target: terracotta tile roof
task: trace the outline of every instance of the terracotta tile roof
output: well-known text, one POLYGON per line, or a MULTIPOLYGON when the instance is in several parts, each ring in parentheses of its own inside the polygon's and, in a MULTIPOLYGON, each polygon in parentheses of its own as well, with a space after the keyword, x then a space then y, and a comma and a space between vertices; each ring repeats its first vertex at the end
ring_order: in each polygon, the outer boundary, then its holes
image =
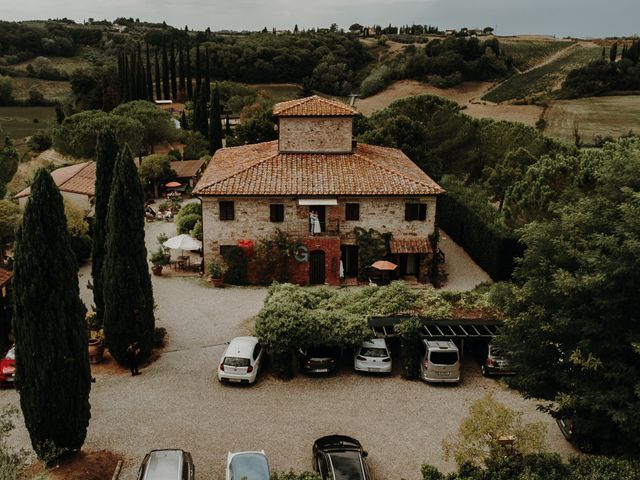
MULTIPOLYGON (((95 162, 91 161, 59 168, 51 172, 52 177, 55 183, 61 191, 93 196, 95 191, 95 185, 96 171, 95 162)), ((17 194, 14 198, 21 198, 30 195, 30 187, 28 187, 17 194)))
POLYGON ((171 168, 176 174, 176 178, 190 178, 196 176, 205 163, 204 160, 187 160, 183 161, 171 161, 171 168))
POLYGON ((287 154, 278 152, 278 141, 222 149, 217 151, 194 190, 198 195, 271 195, 275 196, 362 195, 372 196, 383 195, 433 195, 444 193, 443 189, 398 149, 362 144, 358 144, 354 152, 349 154, 287 154))
POLYGON ((3 287, 11 281, 12 276, 12 272, 3 268, 0 268, 0 287, 3 287))
POLYGON ((390 249, 391 253, 401 254, 418 253, 432 253, 432 250, 427 238, 415 237, 401 237, 399 238, 393 238, 390 243, 390 249))
POLYGON ((274 106, 273 115, 282 117, 285 116, 354 116, 358 114, 356 110, 349 106, 339 101, 324 98, 314 95, 314 96, 278 103, 274 106))

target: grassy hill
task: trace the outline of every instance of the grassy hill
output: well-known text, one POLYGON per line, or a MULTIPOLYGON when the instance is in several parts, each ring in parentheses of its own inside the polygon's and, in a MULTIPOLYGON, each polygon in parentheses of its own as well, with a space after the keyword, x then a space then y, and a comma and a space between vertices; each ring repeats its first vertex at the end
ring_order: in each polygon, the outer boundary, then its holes
POLYGON ((498 103, 540 95, 548 95, 558 89, 569 71, 598 59, 601 55, 601 48, 594 44, 577 44, 565 50, 565 54, 549 62, 520 74, 516 74, 487 93, 481 99, 498 103))
POLYGON ((528 40, 506 39, 500 39, 502 53, 512 58, 514 67, 521 72, 528 70, 538 65, 552 55, 565 49, 571 46, 575 42, 567 41, 545 40, 528 40))

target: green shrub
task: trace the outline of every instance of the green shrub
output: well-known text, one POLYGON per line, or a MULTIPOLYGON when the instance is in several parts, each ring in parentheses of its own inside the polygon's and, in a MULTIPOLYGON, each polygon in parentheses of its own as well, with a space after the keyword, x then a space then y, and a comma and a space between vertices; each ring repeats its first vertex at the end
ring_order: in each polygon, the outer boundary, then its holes
POLYGON ((394 77, 393 75, 393 71, 388 65, 382 65, 370 71, 372 72, 362 81, 360 88, 360 94, 362 98, 365 98, 381 91, 391 83, 394 77))
POLYGON ((156 348, 162 348, 164 345, 165 338, 167 334, 167 332, 166 328, 162 327, 155 327, 153 337, 153 347, 156 348))
POLYGON ((228 268, 225 277, 225 282, 234 285, 247 285, 247 278, 248 260, 242 248, 235 246, 229 248, 222 254, 228 268))
POLYGON ((421 327, 421 323, 415 319, 409 319, 396 326, 396 332, 399 336, 401 341, 401 374, 403 378, 411 380, 419 379, 420 374, 420 352, 419 348, 421 339, 420 335, 421 327))
POLYGON ((271 474, 271 480, 322 480, 318 473, 312 472, 308 472, 296 473, 292 471, 287 472, 283 472, 279 473, 275 472, 271 474))
POLYGON ((175 220, 177 231, 180 234, 190 234, 194 228, 197 222, 201 220, 201 215, 195 214, 181 215, 177 216, 175 220))
POLYGON ((50 132, 44 131, 38 131, 29 137, 28 143, 29 149, 39 152, 44 151, 52 147, 52 137, 50 132))
POLYGON ((86 235, 72 236, 70 238, 71 246, 74 253, 79 266, 91 256, 92 246, 92 240, 90 236, 86 235))
POLYGON ((202 209, 201 204, 200 202, 196 202, 194 203, 189 203, 183 206, 177 216, 181 216, 193 214, 201 215, 202 213, 202 209))

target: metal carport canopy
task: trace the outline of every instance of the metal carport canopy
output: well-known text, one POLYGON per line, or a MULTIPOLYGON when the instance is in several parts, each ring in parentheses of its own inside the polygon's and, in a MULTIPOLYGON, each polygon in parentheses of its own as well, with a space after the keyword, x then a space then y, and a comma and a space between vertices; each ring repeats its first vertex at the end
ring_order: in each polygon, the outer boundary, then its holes
MULTIPOLYGON (((428 319, 424 317, 416 317, 422 324, 422 334, 423 338, 442 339, 491 338, 498 334, 503 321, 496 319, 457 319, 437 321, 428 319)), ((368 324, 377 335, 389 336, 394 334, 394 326, 413 317, 401 316, 396 316, 392 317, 371 317, 368 324)))

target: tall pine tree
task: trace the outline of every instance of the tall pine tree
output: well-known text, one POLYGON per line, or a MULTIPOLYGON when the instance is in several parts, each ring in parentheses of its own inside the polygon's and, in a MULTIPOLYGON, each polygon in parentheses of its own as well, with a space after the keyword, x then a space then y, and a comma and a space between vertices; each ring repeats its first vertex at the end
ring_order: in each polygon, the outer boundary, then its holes
POLYGON ((146 42, 146 74, 147 72, 146 78, 147 82, 146 86, 147 92, 147 97, 149 101, 154 101, 153 86, 153 79, 152 75, 151 64, 149 44, 146 42))
POLYGON ((151 353, 154 329, 153 296, 145 243, 144 220, 144 193, 135 167, 130 149, 126 145, 116 160, 108 208, 107 225, 106 253, 102 272, 104 300, 104 329, 106 343, 112 356, 121 364, 126 364, 127 358, 126 349, 131 342, 138 341, 141 349, 140 361, 146 360, 151 353))
POLYGON ((161 81, 160 74, 160 69, 159 65, 158 52, 156 48, 155 53, 155 85, 156 99, 158 100, 162 99, 161 81))
POLYGON ((187 42, 186 53, 186 60, 185 64, 186 74, 186 83, 188 98, 190 100, 194 100, 192 77, 191 69, 190 50, 190 46, 187 42))
POLYGON ((210 73, 210 65, 209 50, 206 46, 205 53, 204 81, 205 87, 205 93, 207 98, 209 98, 211 94, 210 87, 211 82, 210 73))
POLYGON ((169 68, 167 51, 165 43, 163 39, 162 46, 162 79, 163 87, 162 91, 163 95, 163 99, 168 100, 171 98, 171 94, 169 80, 169 68))
POLYGON ((170 72, 171 86, 172 98, 175 102, 177 99, 177 84, 176 61, 174 44, 172 41, 170 48, 170 72))
POLYGON ((209 131, 208 126, 208 113, 206 91, 205 85, 201 81, 201 85, 199 93, 199 97, 197 106, 198 110, 198 126, 194 126, 194 130, 198 131, 206 138, 208 138, 209 131))
POLYGON ((118 153, 118 144, 114 132, 110 130, 101 130, 97 135, 96 158, 95 205, 95 214, 92 255, 93 296, 98 320, 102 326, 104 317, 104 303, 102 273, 106 248, 107 218, 109 200, 115 164, 118 153))
POLYGON ((196 93, 200 95, 201 77, 201 63, 200 48, 198 43, 196 46, 195 70, 195 81, 196 93))
POLYGON ((219 89, 216 82, 211 94, 211 102, 209 120, 209 152, 212 156, 218 149, 222 148, 222 136, 221 113, 219 89))
POLYGON ((25 210, 22 224, 17 231, 13 282, 14 296, 14 330, 16 350, 16 385, 20 395, 21 407, 34 451, 40 459, 48 459, 65 451, 80 449, 84 442, 90 417, 89 395, 91 374, 88 360, 86 327, 84 317, 85 309, 79 297, 78 266, 70 242, 62 198, 50 174, 41 168, 36 174, 25 210))
POLYGON ((183 47, 182 43, 179 43, 178 56, 178 75, 179 81, 178 86, 178 90, 183 98, 183 100, 186 95, 185 68, 184 61, 184 56, 183 47))

